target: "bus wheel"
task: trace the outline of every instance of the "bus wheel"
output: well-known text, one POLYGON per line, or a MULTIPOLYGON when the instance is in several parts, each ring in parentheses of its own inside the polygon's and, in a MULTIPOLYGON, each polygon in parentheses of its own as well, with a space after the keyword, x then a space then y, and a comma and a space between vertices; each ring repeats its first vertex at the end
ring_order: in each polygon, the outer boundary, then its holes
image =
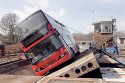
POLYGON ((79 50, 76 54, 76 56, 79 56, 80 55, 80 51, 79 50))
POLYGON ((76 56, 73 50, 71 49, 73 48, 70 48, 73 59, 76 59, 76 56))

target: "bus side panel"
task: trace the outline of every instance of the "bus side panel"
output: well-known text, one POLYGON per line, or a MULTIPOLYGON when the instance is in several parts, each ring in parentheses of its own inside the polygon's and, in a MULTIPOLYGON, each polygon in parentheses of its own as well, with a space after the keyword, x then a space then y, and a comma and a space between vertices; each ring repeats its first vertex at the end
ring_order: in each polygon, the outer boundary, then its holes
MULTIPOLYGON (((44 14, 49 22, 50 22, 54 29, 56 29, 60 34, 60 39, 63 38, 66 43, 70 49, 70 46, 74 52, 77 53, 79 50, 77 46, 75 45, 77 45, 72 35, 66 26, 61 25, 57 20, 56 22, 56 20, 45 13, 44 14)), ((63 41, 62 41, 65 47, 66 47, 63 41)))

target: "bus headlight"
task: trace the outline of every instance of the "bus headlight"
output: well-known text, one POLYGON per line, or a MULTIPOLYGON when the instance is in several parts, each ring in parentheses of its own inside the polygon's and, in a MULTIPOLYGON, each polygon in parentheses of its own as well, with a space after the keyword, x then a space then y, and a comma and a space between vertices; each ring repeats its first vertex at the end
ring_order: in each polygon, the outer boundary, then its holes
POLYGON ((35 71, 38 72, 44 69, 45 68, 39 68, 35 71))
POLYGON ((66 54, 67 53, 65 53, 61 55, 60 54, 59 59, 63 58, 66 54))
POLYGON ((62 53, 61 58, 65 56, 65 54, 63 54, 62 53))

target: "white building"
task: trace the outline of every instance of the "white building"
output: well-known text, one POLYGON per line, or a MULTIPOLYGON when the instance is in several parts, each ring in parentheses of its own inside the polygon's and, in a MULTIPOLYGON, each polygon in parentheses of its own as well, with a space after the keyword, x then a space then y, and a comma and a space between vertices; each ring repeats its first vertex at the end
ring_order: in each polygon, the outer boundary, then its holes
POLYGON ((94 27, 94 32, 97 33, 103 33, 101 34, 106 33, 113 33, 113 27, 114 29, 113 25, 113 21, 101 21, 93 23, 94 27))

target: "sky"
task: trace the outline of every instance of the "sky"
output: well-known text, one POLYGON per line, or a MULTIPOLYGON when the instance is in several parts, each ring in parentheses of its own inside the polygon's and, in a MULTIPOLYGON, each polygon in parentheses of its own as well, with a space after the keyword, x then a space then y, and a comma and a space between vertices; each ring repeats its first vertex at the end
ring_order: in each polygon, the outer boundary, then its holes
POLYGON ((116 18, 117 22, 117 29, 120 30, 125 30, 125 0, 0 0, 0 16, 1 18, 4 14, 11 13, 15 13, 19 16, 20 20, 21 21, 25 19, 28 16, 34 12, 40 9, 47 13, 48 14, 53 17, 57 20, 65 25, 69 26, 69 27, 74 29, 78 31, 76 31, 69 29, 72 33, 79 32, 83 32, 81 33, 86 34, 94 31, 93 30, 92 22, 98 19, 107 19, 112 18, 110 17, 116 18))

